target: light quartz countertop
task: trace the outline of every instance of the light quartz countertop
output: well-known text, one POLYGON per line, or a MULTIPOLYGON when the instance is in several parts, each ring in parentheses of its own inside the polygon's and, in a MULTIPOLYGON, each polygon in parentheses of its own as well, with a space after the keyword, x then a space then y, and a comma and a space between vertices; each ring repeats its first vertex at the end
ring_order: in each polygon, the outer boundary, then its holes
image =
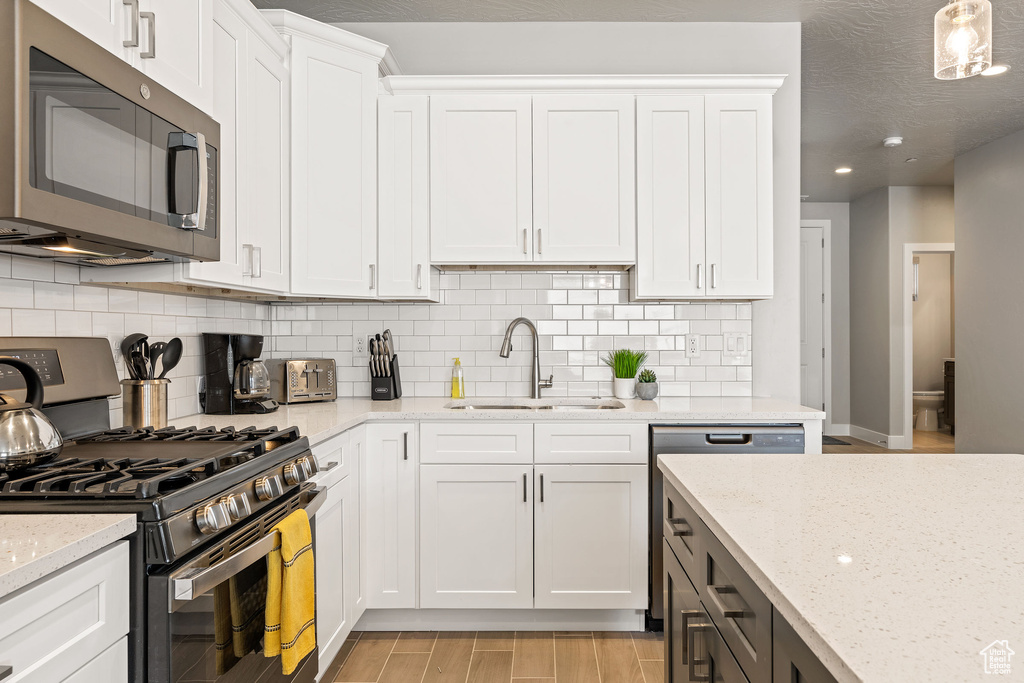
MULTIPOLYGON (((463 420, 509 420, 535 422, 555 420, 575 422, 587 420, 665 422, 795 422, 824 420, 825 412, 790 402, 771 398, 729 397, 702 397, 660 398, 654 401, 624 400, 625 408, 613 410, 453 410, 444 407, 452 401, 448 398, 411 397, 388 401, 375 401, 368 399, 340 398, 332 402, 282 405, 277 411, 263 415, 213 415, 197 414, 174 420, 175 426, 247 427, 295 426, 315 444, 358 425, 368 422, 463 420)), ((487 398, 471 397, 468 402, 491 404, 529 399, 487 398)), ((582 399, 552 398, 546 400, 564 403, 578 403, 582 399)))
MULTIPOLYGON (((1024 479, 1024 455, 846 454, 838 455, 660 455, 659 467, 838 681, 985 681, 982 650, 995 640, 1007 640, 1010 648, 1024 654, 1024 509, 1021 483, 1024 479)), ((1024 679, 1024 655, 1012 663, 1016 680, 1024 679)))
POLYGON ((132 514, 0 514, 0 599, 7 595, 76 561, 134 532, 136 528, 136 516, 132 514))

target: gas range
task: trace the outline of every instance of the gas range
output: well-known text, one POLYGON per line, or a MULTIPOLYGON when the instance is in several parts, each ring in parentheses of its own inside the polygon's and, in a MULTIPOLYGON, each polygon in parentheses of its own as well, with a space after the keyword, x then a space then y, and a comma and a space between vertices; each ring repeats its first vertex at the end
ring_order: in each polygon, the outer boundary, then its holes
POLYGON ((128 427, 85 435, 66 445, 59 459, 13 473, 0 473, 0 512, 134 512, 144 528, 146 564, 168 564, 301 487, 318 469, 306 438, 300 436, 297 428, 189 428, 135 429, 128 427))

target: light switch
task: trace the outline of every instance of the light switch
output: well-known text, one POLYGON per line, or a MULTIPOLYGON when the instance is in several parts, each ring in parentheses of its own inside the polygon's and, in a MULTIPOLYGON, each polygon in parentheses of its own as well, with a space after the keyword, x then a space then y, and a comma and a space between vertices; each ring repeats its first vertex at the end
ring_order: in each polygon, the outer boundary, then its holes
POLYGON ((749 336, 748 333, 738 332, 724 332, 724 345, 723 356, 727 358, 742 358, 747 356, 750 350, 749 336))

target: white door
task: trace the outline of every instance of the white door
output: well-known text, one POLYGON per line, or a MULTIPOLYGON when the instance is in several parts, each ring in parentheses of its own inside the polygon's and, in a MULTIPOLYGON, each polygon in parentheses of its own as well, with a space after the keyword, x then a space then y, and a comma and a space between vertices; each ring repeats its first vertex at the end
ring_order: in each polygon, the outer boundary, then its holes
POLYGON ((338 481, 321 480, 321 485, 326 487, 327 498, 314 517, 316 540, 315 566, 317 634, 320 669, 325 670, 337 654, 351 629, 348 619, 351 611, 344 588, 349 579, 346 572, 351 562, 347 556, 350 546, 346 538, 350 525, 349 518, 352 513, 353 476, 347 476, 338 481))
POLYGON ((140 0, 140 10, 153 16, 143 16, 139 29, 140 37, 134 60, 136 67, 173 92, 204 111, 208 111, 210 106, 212 64, 210 58, 212 51, 211 31, 213 27, 212 12, 213 0, 140 0))
POLYGON ((633 263, 635 259, 635 134, 634 97, 630 95, 556 95, 534 97, 533 107, 534 260, 558 263, 633 263))
POLYGON ((227 285, 243 286, 245 279, 243 272, 247 266, 248 251, 243 248, 243 237, 247 205, 245 192, 246 144, 244 135, 247 85, 247 40, 248 30, 242 20, 221 0, 214 2, 212 35, 213 51, 212 93, 213 97, 211 115, 220 123, 220 147, 218 151, 218 165, 220 186, 218 196, 220 208, 218 227, 220 235, 220 262, 192 262, 187 265, 188 279, 227 285))
POLYGON ((536 469, 535 554, 535 608, 644 609, 647 605, 648 532, 647 511, 647 465, 538 465, 536 469))
POLYGON ((520 465, 422 465, 420 471, 420 607, 425 608, 531 608, 533 604, 533 499, 529 491, 533 467, 520 465))
POLYGON ((637 100, 637 260, 634 272, 636 298, 691 298, 705 295, 705 223, 704 98, 700 96, 639 96, 637 100))
POLYGON ((375 424, 367 426, 366 486, 366 534, 367 608, 416 608, 417 545, 416 532, 417 502, 417 455, 414 424, 375 424))
POLYGON ((531 98, 527 96, 435 96, 430 98, 430 190, 431 260, 439 264, 455 263, 521 262, 532 260, 532 241, 531 98))
POLYGON ((293 292, 305 295, 372 297, 376 295, 377 216, 377 151, 376 134, 377 66, 375 60, 302 36, 292 36, 293 159, 292 182, 294 200, 292 234, 293 253, 293 292))
POLYGON ((244 172, 246 180, 246 227, 251 261, 250 284, 254 288, 283 293, 289 291, 289 133, 289 101, 288 72, 281 58, 261 40, 250 33, 247 66, 248 70, 245 131, 246 147, 244 172))
POLYGON ((772 99, 770 95, 710 95, 705 97, 706 229, 707 296, 718 298, 750 298, 771 297, 773 290, 773 212, 772 99))
POLYGON ((380 97, 378 104, 378 234, 379 297, 416 299, 429 297, 431 293, 429 229, 429 105, 427 96, 405 96, 401 97, 380 97))
POLYGON ((800 321, 801 377, 801 404, 825 409, 823 382, 825 357, 824 340, 824 254, 823 227, 801 227, 800 270, 802 287, 800 321))
POLYGON ((32 0, 32 2, 102 47, 128 61, 134 48, 124 46, 125 41, 131 42, 134 22, 132 5, 125 6, 121 0, 32 0))

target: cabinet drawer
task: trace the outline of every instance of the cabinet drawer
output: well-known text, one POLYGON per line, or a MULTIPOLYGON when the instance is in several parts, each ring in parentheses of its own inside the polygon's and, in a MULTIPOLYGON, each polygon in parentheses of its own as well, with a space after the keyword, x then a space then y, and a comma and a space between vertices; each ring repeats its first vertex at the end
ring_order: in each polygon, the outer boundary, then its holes
POLYGON ((603 423, 591 421, 578 423, 539 423, 535 425, 536 445, 536 462, 544 463, 571 464, 575 463, 594 464, 646 464, 648 460, 648 425, 644 423, 603 423))
POLYGON ((336 472, 338 480, 352 472, 354 465, 353 461, 355 454, 350 445, 350 432, 344 432, 316 445, 311 448, 321 472, 336 472))
MULTIPOLYGON (((664 489, 663 502, 664 506, 663 535, 666 542, 673 552, 692 583, 700 587, 699 582, 702 578, 702 573, 697 569, 701 550, 699 546, 706 527, 693 510, 683 499, 681 495, 670 485, 666 485, 664 489)), ((664 562, 668 563, 670 558, 666 555, 664 562)))
POLYGON ((832 676, 821 662, 800 638, 789 624, 777 611, 773 609, 773 683, 836 683, 836 679, 832 676))
POLYGON ((663 541, 664 561, 663 573, 664 579, 664 598, 665 683, 688 683, 693 680, 689 674, 689 660, 687 628, 693 619, 701 614, 699 597, 689 578, 669 547, 667 541, 663 541))
POLYGON ((106 683, 128 683, 128 646, 127 637, 120 638, 120 640, 63 681, 62 683, 93 683, 99 681, 106 683))
POLYGON ((708 531, 700 537, 700 560, 698 564, 703 575, 697 588, 709 614, 748 678, 754 683, 768 683, 771 679, 772 631, 771 627, 772 609, 771 603, 713 534, 708 531))
POLYGON ((128 588, 128 542, 119 542, 21 590, 0 603, 0 665, 12 667, 12 675, 3 683, 16 683, 22 681, 61 681, 74 674, 127 634, 129 605, 128 588))
POLYGON ((691 648, 691 660, 686 681, 708 681, 713 679, 717 683, 755 683, 763 679, 767 683, 771 680, 747 676, 723 638, 723 634, 717 629, 707 610, 702 609, 700 617, 688 624, 686 636, 688 644, 691 648))
POLYGON ((425 423, 421 425, 421 463, 448 464, 533 464, 533 424, 491 422, 486 423, 425 423))

